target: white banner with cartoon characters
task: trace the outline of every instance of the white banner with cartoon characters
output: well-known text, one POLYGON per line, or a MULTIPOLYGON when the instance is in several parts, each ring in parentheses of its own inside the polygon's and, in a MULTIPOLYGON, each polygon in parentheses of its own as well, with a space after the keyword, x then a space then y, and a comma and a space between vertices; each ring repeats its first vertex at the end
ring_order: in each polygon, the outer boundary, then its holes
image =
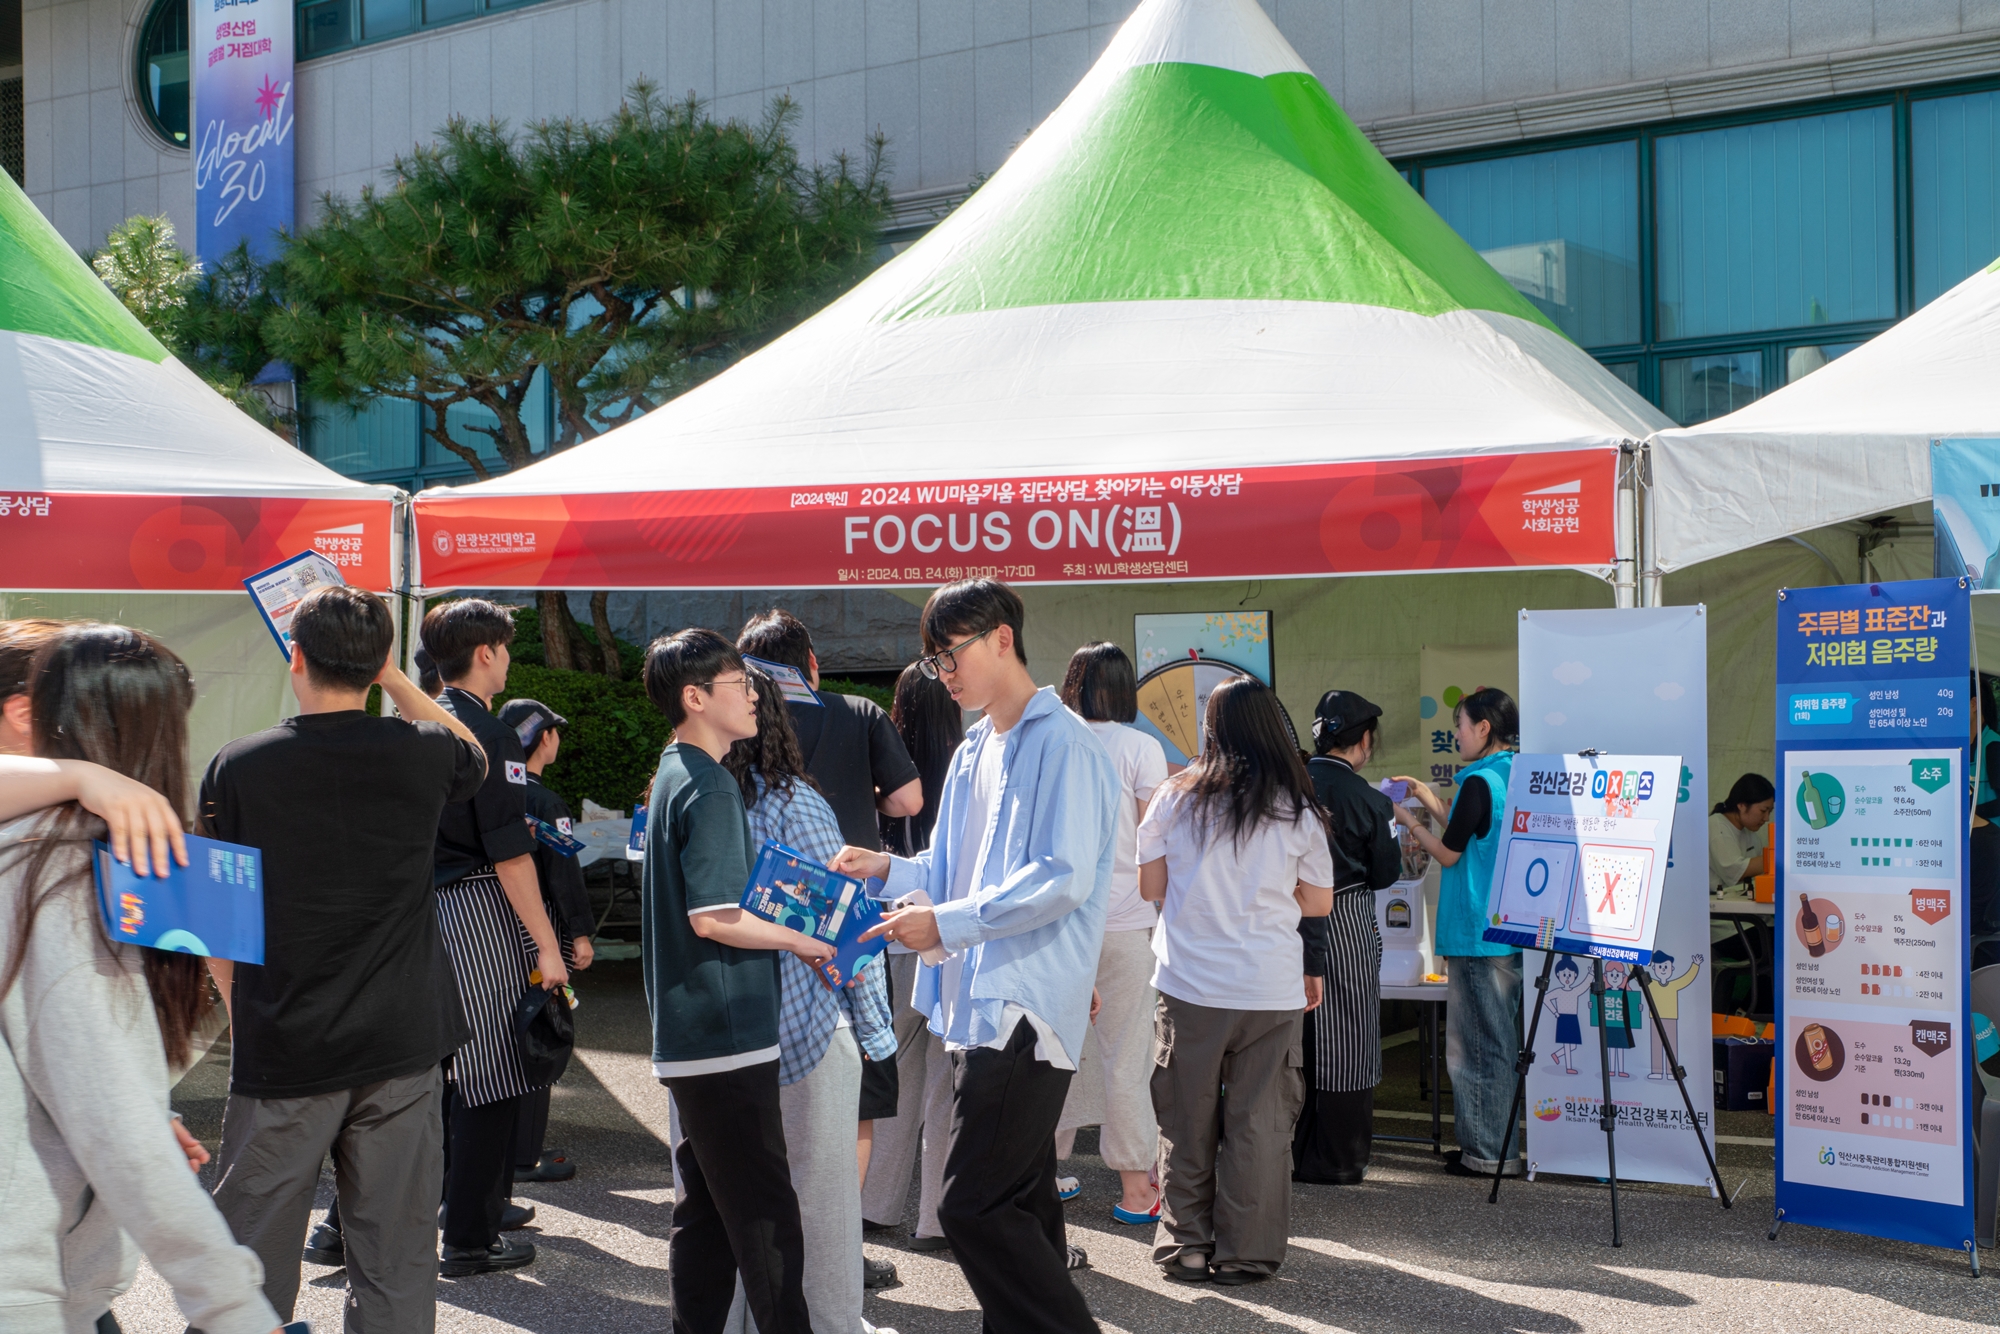
MULTIPOLYGON (((1602 1177, 1606 1170, 1605 1138, 1598 1121, 1603 1095, 1600 1028, 1608 1046, 1620 1178, 1709 1186, 1709 1172, 1669 1066, 1667 1050, 1678 1054, 1702 1130, 1714 1134, 1706 829, 1708 811, 1706 609, 1699 607, 1522 612, 1519 629, 1522 751, 1574 753, 1586 749, 1625 754, 1682 754, 1672 838, 1651 963, 1634 979, 1624 963, 1606 962, 1606 986, 1621 988, 1600 1008, 1591 997, 1589 962, 1559 958, 1545 997, 1528 1086, 1528 1159, 1532 1171, 1602 1177), (1651 988, 1659 1023, 1637 993, 1641 982, 1651 988)), ((1529 949, 1524 956, 1523 1025, 1532 1021, 1542 954, 1529 949)))

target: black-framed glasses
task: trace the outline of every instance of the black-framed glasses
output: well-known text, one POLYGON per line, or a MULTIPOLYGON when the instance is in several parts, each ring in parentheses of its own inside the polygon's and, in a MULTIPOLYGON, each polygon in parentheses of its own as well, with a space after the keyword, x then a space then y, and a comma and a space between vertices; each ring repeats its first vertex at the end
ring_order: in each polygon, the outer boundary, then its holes
POLYGON ((936 654, 920 658, 917 664, 922 674, 929 679, 938 680, 942 672, 955 672, 958 667, 956 654, 993 632, 999 626, 994 626, 936 654))
POLYGON ((746 696, 754 689, 755 684, 748 674, 735 678, 716 678, 702 684, 702 688, 712 693, 715 686, 731 686, 744 688, 746 696))

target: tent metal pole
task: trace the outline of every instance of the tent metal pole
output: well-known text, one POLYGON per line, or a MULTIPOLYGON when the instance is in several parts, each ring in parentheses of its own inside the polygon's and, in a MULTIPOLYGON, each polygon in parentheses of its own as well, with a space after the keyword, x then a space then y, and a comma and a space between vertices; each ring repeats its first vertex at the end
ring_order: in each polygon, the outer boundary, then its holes
POLYGON ((1637 606, 1636 553, 1636 444, 1627 440, 1622 447, 1615 509, 1614 588, 1616 608, 1629 608, 1637 606))
POLYGON ((1640 606, 1657 607, 1663 605, 1663 577, 1657 562, 1658 513, 1656 493, 1652 475, 1650 445, 1642 443, 1637 478, 1640 501, 1640 606))

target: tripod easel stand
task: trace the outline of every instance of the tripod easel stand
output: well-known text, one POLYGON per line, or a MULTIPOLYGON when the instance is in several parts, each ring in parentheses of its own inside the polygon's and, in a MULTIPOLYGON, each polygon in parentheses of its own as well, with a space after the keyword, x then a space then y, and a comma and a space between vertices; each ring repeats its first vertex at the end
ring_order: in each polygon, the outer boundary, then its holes
MULTIPOLYGON (((1612 1098, 1605 982, 1602 958, 1549 950, 1535 984, 1535 1008, 1525 1042, 1516 1060, 1517 1084, 1488 1202, 1497 1204, 1502 1175, 1511 1147, 1515 1126, 1525 1114, 1526 1080, 1537 1058, 1534 1048, 1552 969, 1558 956, 1589 959, 1592 970, 1591 993, 1597 1004, 1600 1058, 1603 1087, 1599 1124, 1606 1137, 1607 1175, 1610 1189, 1613 1247, 1622 1247, 1615 1141, 1617 1112, 1612 1098)), ((1711 1192, 1726 1210, 1732 1207, 1729 1197, 1719 1190, 1719 1169, 1685 1083, 1685 1071, 1666 1036, 1651 989, 1642 982, 1639 987, 1652 1020, 1655 1040, 1660 1041, 1708 1167, 1711 1192)), ((1623 1001, 1629 1007, 1631 979, 1627 979, 1623 1001)))

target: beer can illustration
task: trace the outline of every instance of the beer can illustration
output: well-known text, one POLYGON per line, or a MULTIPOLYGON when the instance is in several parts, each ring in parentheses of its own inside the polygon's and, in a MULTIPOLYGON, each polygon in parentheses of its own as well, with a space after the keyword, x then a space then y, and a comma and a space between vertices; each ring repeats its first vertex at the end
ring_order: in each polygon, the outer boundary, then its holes
POLYGON ((1805 1026, 1802 1035, 1806 1043, 1808 1056, 1813 1069, 1824 1072, 1831 1070, 1834 1063, 1833 1051, 1822 1026, 1816 1023, 1805 1026))

